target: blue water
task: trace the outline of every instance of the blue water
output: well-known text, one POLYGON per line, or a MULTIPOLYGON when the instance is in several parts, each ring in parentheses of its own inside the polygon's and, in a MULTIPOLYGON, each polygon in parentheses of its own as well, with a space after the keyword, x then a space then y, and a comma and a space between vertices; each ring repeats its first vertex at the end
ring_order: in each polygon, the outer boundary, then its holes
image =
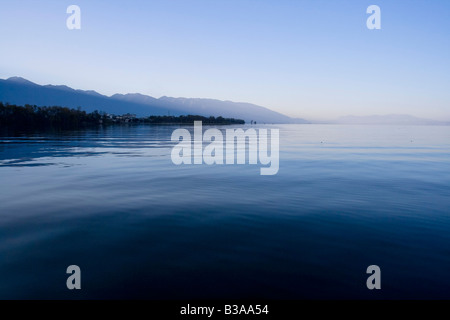
POLYGON ((450 127, 426 126, 258 125, 257 128, 280 128, 280 169, 276 176, 260 176, 260 165, 174 165, 169 157, 173 143, 169 140, 175 126, 121 126, 61 133, 3 134, 0 139, 0 299, 138 298, 157 299, 229 298, 305 299, 436 299, 450 299, 450 127), (66 268, 73 263, 81 268, 82 290, 68 290, 66 268), (381 290, 368 290, 366 269, 370 264, 381 267, 381 290))

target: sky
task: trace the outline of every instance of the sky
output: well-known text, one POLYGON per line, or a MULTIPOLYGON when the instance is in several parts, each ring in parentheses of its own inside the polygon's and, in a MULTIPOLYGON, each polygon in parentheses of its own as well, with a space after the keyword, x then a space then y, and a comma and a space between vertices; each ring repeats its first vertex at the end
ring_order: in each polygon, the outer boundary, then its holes
POLYGON ((159 1, 65 0, 0 0, 0 78, 20 76, 40 84, 64 84, 76 89, 93 90, 106 95, 137 92, 157 97, 163 96, 218 99, 258 104, 290 116, 319 120, 325 120, 347 115, 406 114, 438 120, 450 120, 450 2, 446 0, 369 0, 269 0, 163 0, 159 1), (81 10, 81 30, 69 30, 66 25, 68 5, 77 4, 81 10), (381 30, 368 30, 366 8, 377 4, 381 10, 381 30))

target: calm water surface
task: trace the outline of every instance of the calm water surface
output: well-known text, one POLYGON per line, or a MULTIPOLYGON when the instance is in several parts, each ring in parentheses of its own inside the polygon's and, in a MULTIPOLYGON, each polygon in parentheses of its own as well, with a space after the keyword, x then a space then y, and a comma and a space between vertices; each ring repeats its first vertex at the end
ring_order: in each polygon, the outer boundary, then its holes
POLYGON ((426 126, 365 126, 297 125, 259 126, 280 129, 280 171, 274 176, 259 175, 260 165, 173 165, 170 155, 173 144, 170 139, 174 126, 123 126, 63 133, 3 134, 0 138, 0 299, 137 298, 161 299, 206 298, 274 298, 278 299, 355 298, 437 298, 450 299, 450 127, 426 126), (82 290, 70 291, 66 289, 66 267, 73 264, 80 266, 82 274, 82 290), (371 291, 366 288, 366 268, 373 264, 381 266, 382 290, 371 291))

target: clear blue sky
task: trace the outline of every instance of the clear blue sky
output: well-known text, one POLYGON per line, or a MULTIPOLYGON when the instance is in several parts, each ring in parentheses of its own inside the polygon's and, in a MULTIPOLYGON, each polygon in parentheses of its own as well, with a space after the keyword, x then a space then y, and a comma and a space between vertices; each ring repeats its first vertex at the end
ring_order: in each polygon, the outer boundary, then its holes
POLYGON ((256 103, 291 116, 322 119, 351 114, 359 115, 405 113, 428 118, 450 120, 450 1, 398 0, 349 0, 345 1, 297 0, 186 0, 130 1, 61 0, 45 1, 1 0, 0 5, 0 77, 21 76, 40 84, 64 84, 79 89, 92 89, 104 94, 138 92, 152 96, 197 97, 256 103), (366 26, 366 8, 374 3, 381 8, 381 30, 368 30, 366 26), (81 8, 81 30, 67 30, 67 6, 75 4, 81 8))

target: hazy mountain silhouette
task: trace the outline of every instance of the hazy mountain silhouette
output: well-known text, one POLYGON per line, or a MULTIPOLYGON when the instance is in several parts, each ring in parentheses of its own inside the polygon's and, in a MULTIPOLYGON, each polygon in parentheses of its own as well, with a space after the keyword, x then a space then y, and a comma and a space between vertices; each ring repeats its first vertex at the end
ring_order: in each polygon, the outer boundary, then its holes
POLYGON ((158 99, 137 93, 131 94, 116 94, 110 97, 103 95, 91 90, 86 91, 74 89, 64 85, 39 85, 19 77, 12 77, 5 80, 0 80, 0 101, 20 105, 29 104, 41 106, 64 106, 72 108, 80 107, 89 112, 97 110, 113 114, 133 113, 139 116, 160 115, 182 115, 193 114, 205 116, 220 116, 231 118, 243 119, 247 122, 253 120, 259 123, 308 123, 305 119, 292 118, 260 106, 248 103, 240 103, 210 99, 195 99, 162 97, 158 99))
POLYGON ((42 106, 63 106, 73 108, 81 107, 81 109, 91 112, 97 110, 113 114, 135 113, 140 116, 151 115, 167 115, 168 110, 135 103, 127 103, 99 94, 94 91, 75 90, 66 86, 57 86, 49 85, 41 86, 19 77, 15 77, 5 80, 0 80, 0 101, 20 105, 28 104, 42 106))
POLYGON ((335 122, 341 124, 354 124, 375 125, 380 124, 389 125, 448 125, 447 122, 433 120, 420 118, 409 115, 403 114, 390 114, 388 115, 382 115, 360 116, 347 116, 341 117, 335 122))

